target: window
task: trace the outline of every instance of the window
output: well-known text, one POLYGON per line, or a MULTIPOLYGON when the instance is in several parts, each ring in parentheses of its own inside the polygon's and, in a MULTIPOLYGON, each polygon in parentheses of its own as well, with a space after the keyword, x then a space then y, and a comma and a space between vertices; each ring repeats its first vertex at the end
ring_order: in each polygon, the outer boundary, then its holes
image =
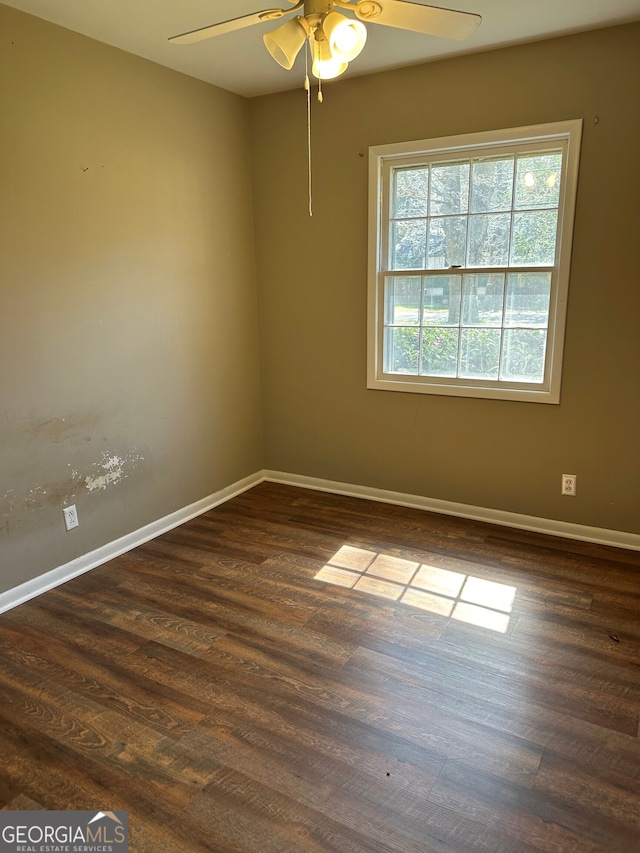
POLYGON ((580 120, 553 124, 370 148, 370 236, 368 388, 558 403, 581 126, 580 120))

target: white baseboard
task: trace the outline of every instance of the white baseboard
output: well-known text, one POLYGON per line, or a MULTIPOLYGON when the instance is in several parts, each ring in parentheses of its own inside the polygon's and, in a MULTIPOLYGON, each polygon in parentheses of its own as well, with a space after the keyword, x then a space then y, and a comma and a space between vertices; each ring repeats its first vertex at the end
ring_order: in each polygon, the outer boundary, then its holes
POLYGON ((640 535, 631 533, 530 516, 501 510, 480 507, 369 487, 349 484, 301 475, 269 470, 264 470, 262 479, 273 482, 291 485, 348 496, 383 502, 515 528, 615 547, 633 550, 640 550, 640 535))
POLYGON ((261 470, 217 492, 61 566, 0 594, 0 614, 103 564, 149 541, 227 501, 265 480, 278 483, 398 505, 531 531, 632 550, 640 550, 640 535, 513 513, 363 486, 270 470, 261 470))
POLYGON ((0 613, 10 609, 101 565, 137 547, 231 499, 264 480, 262 471, 248 476, 225 488, 105 545, 5 592, 0 594, 0 613))

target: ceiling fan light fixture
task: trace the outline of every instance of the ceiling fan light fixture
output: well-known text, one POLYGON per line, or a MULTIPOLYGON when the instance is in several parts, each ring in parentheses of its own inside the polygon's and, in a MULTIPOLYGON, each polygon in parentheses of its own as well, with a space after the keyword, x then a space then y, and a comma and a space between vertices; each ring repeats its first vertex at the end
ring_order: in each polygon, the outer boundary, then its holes
POLYGON ((326 38, 320 40, 313 38, 313 56, 312 73, 318 80, 327 80, 335 78, 341 75, 348 68, 348 63, 333 55, 331 49, 329 42, 326 38))
POLYGON ((360 21, 350 19, 335 11, 330 11, 323 20, 322 27, 331 50, 332 57, 348 63, 356 58, 364 48, 367 37, 366 26, 360 21))
POLYGON ((310 34, 310 28, 305 18, 297 16, 279 27, 263 35, 263 41, 268 51, 278 64, 287 70, 292 68, 297 56, 310 34))

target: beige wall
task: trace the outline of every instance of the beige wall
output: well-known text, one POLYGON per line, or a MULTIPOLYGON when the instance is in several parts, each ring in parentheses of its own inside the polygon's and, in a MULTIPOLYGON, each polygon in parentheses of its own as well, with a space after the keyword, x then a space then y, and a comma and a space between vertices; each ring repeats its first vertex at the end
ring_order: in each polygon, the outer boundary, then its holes
POLYGON ((640 381, 640 288, 637 261, 640 182, 638 84, 640 77, 640 26, 631 25, 417 66, 382 74, 326 84, 324 105, 313 104, 314 217, 307 217, 305 96, 302 90, 257 99, 251 103, 257 253, 261 318, 266 467, 279 470, 623 531, 640 532, 640 381), (562 399, 559 406, 366 390, 367 148, 372 145, 583 117, 584 129, 570 293, 562 399), (574 499, 559 496, 561 473, 578 474, 578 494, 574 499))
POLYGON ((221 489, 262 467, 257 321, 247 101, 0 5, 0 592, 221 489), (77 504, 81 527, 66 534, 61 508, 65 502, 77 504))

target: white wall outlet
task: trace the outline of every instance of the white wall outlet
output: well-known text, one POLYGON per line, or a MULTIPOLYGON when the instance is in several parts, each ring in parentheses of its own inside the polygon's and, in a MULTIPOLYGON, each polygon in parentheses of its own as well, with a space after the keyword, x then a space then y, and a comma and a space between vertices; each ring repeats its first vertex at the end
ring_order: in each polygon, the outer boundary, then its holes
POLYGON ((68 531, 79 526, 79 521, 77 512, 75 504, 70 506, 63 508, 64 519, 67 532, 68 531))
POLYGON ((562 474, 562 495, 576 496, 577 480, 576 475, 572 474, 562 474))

